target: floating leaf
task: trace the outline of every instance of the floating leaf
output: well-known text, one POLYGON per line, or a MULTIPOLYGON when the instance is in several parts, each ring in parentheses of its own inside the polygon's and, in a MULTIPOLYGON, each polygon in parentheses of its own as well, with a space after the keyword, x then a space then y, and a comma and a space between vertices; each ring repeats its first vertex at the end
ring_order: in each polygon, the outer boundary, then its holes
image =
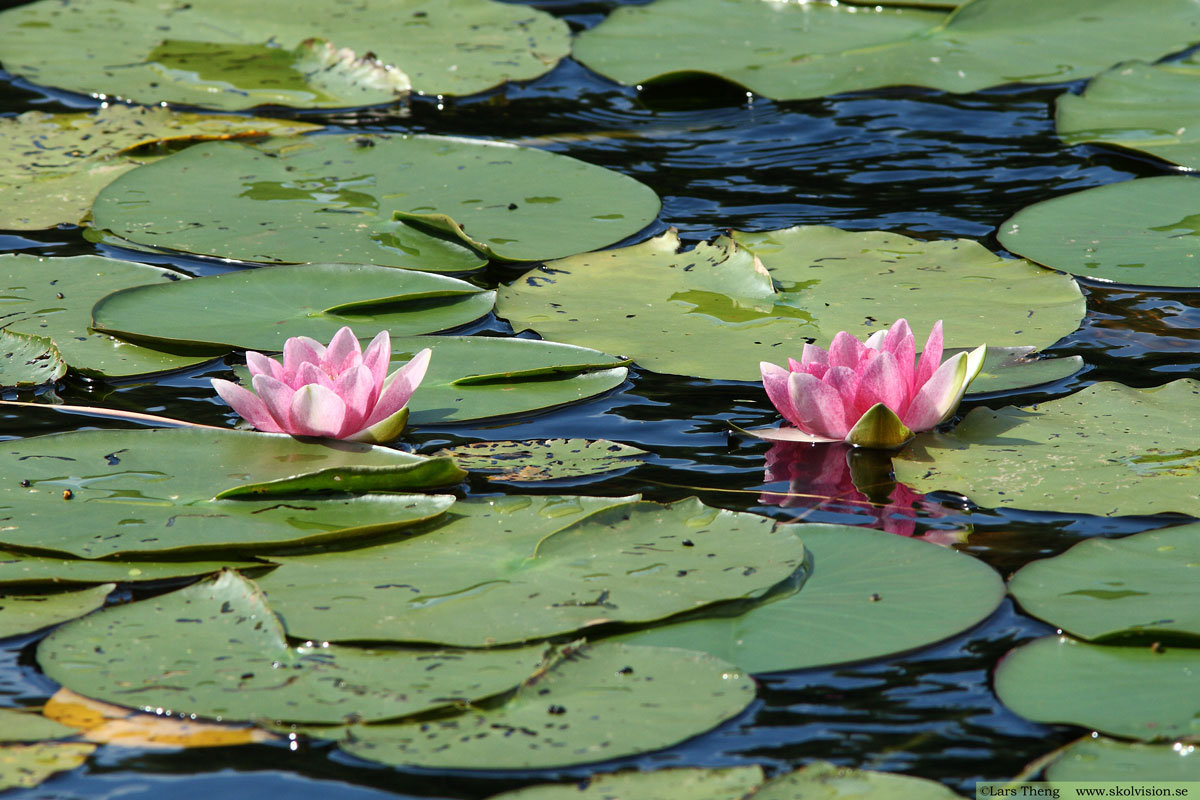
POLYGON ((683 800, 728 800, 745 796, 763 782, 762 769, 756 765, 718 769, 684 768, 661 769, 652 772, 632 771, 593 775, 583 782, 535 785, 493 796, 489 800, 608 800, 626 797, 638 797, 665 800, 672 798, 683 800))
POLYGON ((68 559, 57 557, 40 556, 0 551, 0 586, 9 589, 18 586, 54 584, 58 585, 155 581, 171 578, 197 576, 215 572, 225 567, 243 570, 263 569, 270 566, 270 562, 228 560, 218 561, 148 561, 68 559))
POLYGON ((45 258, 22 254, 0 254, 0 271, 4 276, 4 328, 9 332, 49 338, 69 366, 85 374, 117 377, 178 369, 201 363, 213 356, 179 356, 134 345, 91 330, 91 308, 98 300, 116 289, 146 284, 171 285, 168 281, 188 282, 179 274, 160 268, 95 256, 45 258))
POLYGON ((972 410, 950 434, 922 434, 893 460, 897 480, 922 493, 943 490, 960 492, 987 509, 1004 507, 1111 516, 1178 512, 1200 517, 1200 499, 1195 478, 1200 462, 1200 450, 1195 449, 1200 434, 1192 411, 1200 394, 1200 382, 1180 379, 1156 389, 1135 389, 1114 383, 1098 383, 1065 398, 1035 405, 1028 410, 1007 407, 997 411, 981 407, 972 410))
POLYGON ((1010 651, 995 669, 994 689, 1002 702, 1019 715, 1040 722, 1073 724, 1121 737, 1148 740, 1200 739, 1200 693, 1195 692, 1196 676, 1200 669, 1200 650, 1171 647, 1159 652, 1147 647, 1116 647, 1088 644, 1065 637, 1044 637, 1010 651))
POLYGON ((47 676, 86 696, 143 709, 170 709, 173 713, 229 720, 265 720, 324 723, 388 719, 466 703, 511 689, 537 670, 545 654, 542 647, 474 652, 414 650, 376 651, 310 642, 296 647, 288 644, 283 626, 253 584, 230 570, 219 576, 155 598, 117 606, 57 629, 38 645, 38 661, 47 676))
POLYGON ((758 597, 797 571, 805 555, 795 527, 779 526, 764 517, 709 508, 693 498, 668 505, 625 499, 511 496, 458 502, 452 512, 418 536, 382 546, 312 556, 280 557, 281 567, 259 581, 273 605, 287 620, 292 635, 333 640, 392 640, 480 646, 535 640, 612 622, 649 622, 724 601, 758 597))
POLYGON ((11 636, 33 632, 43 628, 82 616, 104 605, 106 597, 116 587, 110 583, 81 591, 42 595, 10 595, 0 594, 0 639, 11 636))
MULTIPOLYGON (((1055 358, 1039 358, 1032 347, 1000 347, 988 346, 981 371, 968 388, 967 394, 1004 392, 1046 384, 1064 379, 1080 371, 1085 365, 1080 355, 1055 358)), ((948 357, 958 350, 948 347, 943 356, 948 357)))
POLYGON ((666 648, 643 648, 603 642, 571 649, 564 657, 524 685, 512 698, 495 708, 472 709, 458 715, 402 724, 366 725, 326 732, 341 737, 337 745, 352 755, 386 764, 459 769, 533 769, 601 761, 663 748, 710 729, 741 712, 754 699, 754 682, 733 666, 708 655, 666 648))
POLYGON ((1007 249, 1052 268, 1085 277, 1125 284, 1190 287, 1200 286, 1200 247, 1196 243, 1200 228, 1200 181, 1188 176, 1164 176, 1113 183, 1050 199, 1020 210, 1000 227, 997 237, 1007 249))
POLYGON ((652 4, 618 7, 603 23, 577 36, 572 55, 594 70, 629 86, 689 73, 709 73, 731 80, 761 95, 782 100, 810 98, 889 86, 912 85, 963 93, 1009 83, 1060 83, 1087 77, 1123 59, 1156 59, 1189 46, 1200 36, 1200 23, 1189 0, 1162 0, 1151 13, 1121 0, 974 0, 950 15, 909 9, 744 0, 658 0, 652 4))
POLYGON ((1096 642, 1134 638, 1148 641, 1158 637, 1191 639, 1193 644, 1200 644, 1200 583, 1196 580, 1200 563, 1200 523, 1142 533, 1119 539, 1096 538, 1082 541, 1060 556, 1035 561, 1022 568, 1010 581, 1009 591, 1027 612, 1075 636, 1096 642))
POLYGON ((94 328, 158 347, 245 348, 280 352, 287 337, 305 335, 327 343, 342 326, 351 325, 358 336, 369 337, 385 329, 398 336, 426 333, 466 324, 490 312, 495 294, 450 277, 362 264, 308 264, 231 272, 170 284, 158 284, 115 292, 97 303, 93 312, 94 328))
POLYGON ((592 441, 584 439, 552 439, 535 441, 481 442, 440 450, 435 455, 451 457, 461 468, 474 472, 490 472, 488 480, 506 482, 533 482, 595 475, 630 468, 644 463, 638 456, 647 454, 644 450, 605 440, 592 441))
POLYGON ((342 442, 303 443, 285 435, 186 428, 182 429, 82 431, 5 442, 0 453, 0 502, 7 508, 0 543, 22 549, 61 552, 92 558, 128 553, 196 553, 217 550, 245 553, 265 551, 285 544, 313 543, 390 530, 437 516, 453 503, 453 496, 390 494, 458 482, 465 474, 448 459, 429 459, 381 447, 342 442), (361 492, 390 492, 386 494, 297 496, 306 492, 361 492))
POLYGON ((0 227, 12 230, 30 230, 77 223, 84 217, 98 192, 116 177, 158 157, 136 148, 165 143, 175 146, 187 142, 240 137, 282 136, 320 129, 319 125, 270 119, 180 113, 161 108, 132 107, 114 103, 88 113, 49 114, 32 110, 15 117, 0 119, 0 227))
POLYGON ((254 727, 212 724, 150 713, 139 713, 84 697, 61 687, 46 704, 42 712, 50 719, 78 729, 85 741, 141 748, 220 747, 272 741, 277 738, 267 731, 254 727))
POLYGON ((554 261, 500 290, 497 311, 518 329, 533 329, 544 337, 629 356, 651 370, 709 378, 759 381, 759 361, 785 362, 788 356, 798 357, 805 342, 828 343, 840 329, 862 335, 887 326, 897 317, 907 317, 916 330, 928 330, 936 320, 945 318, 948 347, 1048 345, 1076 329, 1085 311, 1082 296, 1074 281, 1023 261, 999 258, 978 244, 966 240, 922 242, 886 232, 849 232, 825 226, 803 226, 767 233, 742 233, 680 253, 678 236, 670 232, 642 244, 554 261), (638 304, 629 304, 630 285, 638 286, 638 304), (977 302, 982 287, 987 287, 988 303, 977 302), (759 255, 769 274, 753 258, 759 255))
MULTIPOLYGON (((49 739, 67 738, 75 735, 76 729, 47 718, 31 711, 4 708, 0 708, 0 742, 30 742, 49 739)), ((0 748, 0 754, 4 749, 0 748)))
POLYGON ((1046 769, 1045 780, 1055 782, 1094 781, 1131 781, 1142 782, 1150 778, 1157 782, 1184 781, 1200 781, 1200 758, 1196 758, 1194 746, 1151 745, 1118 741, 1104 737, 1085 736, 1066 748, 1046 769))
POLYGON ((1003 584, 996 571, 963 553, 885 532, 840 525, 800 524, 793 526, 807 547, 811 564, 809 575, 799 592, 762 604, 737 617, 710 617, 656 627, 620 637, 620 641, 706 650, 754 673, 815 667, 880 657, 914 649, 953 636, 987 618, 1003 599, 1003 584))
POLYGON ((569 50, 567 25, 531 7, 479 0, 407 0, 342 8, 333 14, 323 5, 267 0, 248 6, 236 0, 208 0, 201 4, 164 6, 152 0, 132 0, 116 5, 90 0, 63 6, 54 0, 43 0, 0 14, 0 50, 5 53, 5 70, 39 84, 91 95, 112 95, 144 104, 167 102, 231 110, 266 104, 329 108, 390 101, 396 79, 381 65, 395 65, 410 77, 414 89, 427 94, 472 94, 511 80, 529 80, 550 70, 569 50), (301 49, 305 40, 320 35, 359 54, 376 53, 370 70, 341 67, 335 79, 325 71, 318 71, 301 49))
POLYGON ((12 332, 0 328, 0 387, 34 386, 55 381, 66 373, 67 365, 50 338, 12 332))
POLYGON ((56 773, 74 769, 82 765, 96 748, 95 744, 49 742, 36 744, 0 746, 0 790, 21 787, 35 787, 56 773))
POLYGON ((850 798, 864 798, 868 800, 956 800, 959 796, 941 784, 931 780, 904 775, 848 768, 821 761, 815 761, 798 770, 778 776, 767 782, 751 796, 756 800, 846 800, 850 798))
POLYGON ((1200 68, 1180 63, 1152 65, 1134 62, 1119 65, 1093 78, 1082 95, 1067 93, 1059 97, 1056 103, 1056 126, 1058 134, 1068 144, 1105 144, 1146 153, 1158 158, 1194 169, 1200 165, 1200 68))
POLYGON ((523 261, 548 259, 600 248, 636 233, 655 218, 661 204, 652 190, 630 177, 562 155, 504 143, 437 136, 327 135, 254 147, 225 141, 196 146, 121 177, 100 193, 93 208, 94 226, 139 244, 255 262, 350 262, 446 271, 472 269, 485 263, 476 251, 497 259, 523 261))

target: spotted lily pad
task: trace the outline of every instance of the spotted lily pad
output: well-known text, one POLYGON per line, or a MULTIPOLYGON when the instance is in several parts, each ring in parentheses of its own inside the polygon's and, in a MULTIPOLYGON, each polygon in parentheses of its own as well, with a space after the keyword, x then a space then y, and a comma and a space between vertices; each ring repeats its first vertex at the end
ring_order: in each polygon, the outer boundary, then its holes
POLYGON ((228 560, 218 561, 165 561, 97 560, 55 557, 0 551, 0 586, 6 591, 12 591, 13 587, 30 586, 88 584, 116 582, 128 583, 204 575, 227 567, 245 570, 264 569, 270 567, 270 562, 228 560))
POLYGON ((320 643, 288 644, 283 626, 253 584, 230 570, 217 577, 152 599, 116 606, 56 630, 38 645, 38 662, 49 677, 82 694, 127 706, 169 709, 177 713, 229 720, 267 720, 320 723, 389 719, 462 704, 511 689, 537 671, 545 655, 544 647, 482 651, 372 651, 320 643))
POLYGON ((665 648, 645 648, 603 642, 565 649, 563 656, 520 688, 515 695, 497 706, 474 708, 452 716, 400 724, 362 725, 325 732, 346 752, 365 759, 395 765, 468 769, 532 769, 593 762, 661 749, 711 729, 741 712, 754 699, 754 682, 734 666, 704 654, 665 648))
POLYGON ((751 796, 756 800, 847 800, 853 798, 864 800, 954 800, 960 796, 941 784, 931 780, 911 776, 850 768, 816 760, 798 770, 778 776, 768 781, 751 796))
POLYGON ((826 344, 842 329, 861 336, 888 326, 895 318, 906 317, 917 331, 928 331, 935 321, 944 318, 947 347, 997 346, 1047 346, 1076 329, 1085 309, 1075 281, 1024 261, 999 258, 978 244, 967 240, 924 242, 885 232, 850 232, 823 226, 803 226, 766 233, 738 233, 681 253, 677 236, 671 232, 639 245, 567 258, 545 265, 499 291, 497 313, 519 329, 533 329, 544 337, 628 356, 650 370, 709 378, 759 381, 759 361, 786 362, 787 356, 798 357, 806 341, 826 344), (630 303, 628 286, 638 285, 637 303, 630 303), (977 302, 982 287, 987 287, 988 303, 977 302))
POLYGON ((280 352, 286 339, 301 334, 327 343, 342 326, 351 325, 359 336, 369 337, 385 329, 398 336, 432 332, 468 323, 490 312, 495 295, 451 277, 363 264, 307 264, 225 273, 172 284, 158 284, 114 292, 97 303, 93 311, 93 326, 98 330, 155 347, 229 349, 237 347, 280 352))
POLYGON ((0 543, 11 548, 57 552, 92 558, 128 553, 260 552, 281 546, 333 540, 394 529, 437 516, 453 503, 452 496, 397 494, 460 481, 464 474, 448 459, 428 459, 385 448, 344 442, 302 443, 289 436, 193 428, 189 429, 82 431, 5 442, 0 452, 0 502, 7 508, 0 543), (377 494, 303 494, 325 492, 382 492, 377 494))
POLYGON ((994 686, 1001 701, 1019 715, 1041 722, 1074 724, 1116 736, 1142 740, 1200 740, 1200 693, 1195 692, 1196 676, 1200 669, 1200 649, 1182 648, 1117 647, 1088 644, 1066 637, 1044 637, 1010 651, 996 668, 994 686))
POLYGON ((1196 580, 1200 563, 1200 523, 1142 533, 1119 539, 1098 538, 1082 541, 1060 556, 1031 562, 1012 577, 1009 590, 1026 611, 1075 636, 1101 642, 1128 639, 1147 641, 1162 638, 1191 640, 1191 644, 1200 644, 1200 583, 1196 580))
MULTIPOLYGON (((967 394, 976 394, 1011 391, 1055 382, 1074 375, 1084 367, 1084 362, 1080 355, 1054 358, 1039 358, 1033 347, 1000 347, 988 346, 981 371, 968 387, 967 394)), ((947 358, 955 352, 967 352, 962 349, 948 348, 943 355, 947 358)))
POLYGON ((756 598, 800 569, 805 551, 796 530, 756 515, 718 510, 691 499, 665 505, 628 498, 510 497, 460 501, 440 523, 435 521, 420 535, 390 544, 357 550, 273 559, 282 566, 259 581, 271 603, 286 619, 293 635, 334 640, 390 640, 480 646, 535 640, 609 623, 649 622, 727 601, 756 598))
POLYGON ((1114 383, 1098 383, 1067 397, 1034 406, 1027 410, 1008 407, 995 411, 988 408, 974 408, 950 434, 921 434, 893 460, 897 480, 922 493, 943 490, 963 493, 977 505, 1112 516, 1178 512, 1200 517, 1200 490, 1195 479, 1200 459, 1200 429, 1192 412, 1200 392, 1200 381, 1179 380, 1155 389, 1135 389, 1114 383))
POLYGON ((78 743, 46 742, 31 744, 0 745, 0 790, 22 787, 26 788, 38 785, 56 773, 74 769, 82 765, 96 748, 96 744, 78 743))
POLYGON ((630 771, 593 775, 583 782, 535 785, 493 796, 489 800, 603 800, 623 797, 664 798, 678 798, 682 800, 727 800, 744 797, 763 782, 763 770, 756 765, 718 769, 686 768, 668 768, 650 772, 630 771))
POLYGON ((33 742, 42 740, 72 737, 77 730, 33 712, 14 709, 0 708, 0 742, 33 742))
POLYGON ((822 666, 880 657, 921 647, 960 633, 990 616, 1005 596, 999 575, 986 565, 962 553, 881 531, 838 525, 802 524, 791 526, 804 541, 809 554, 809 574, 800 591, 754 607, 739 616, 713 616, 651 628, 619 638, 630 643, 682 647, 710 652, 755 673, 822 666))
POLYGON ((1157 783, 1176 781, 1200 781, 1200 759, 1195 745, 1158 745, 1124 742, 1104 737, 1085 736, 1063 750, 1046 769, 1045 780, 1055 782, 1092 781, 1145 781, 1151 777, 1157 783))
POLYGON ((99 194, 93 208, 93 225, 137 244, 255 262, 350 262, 446 271, 473 269, 489 258, 518 261, 550 259, 599 248, 636 233, 655 218, 660 204, 654 192, 631 177, 554 153, 502 143, 437 136, 322 135, 284 144, 268 142, 258 147, 223 141, 195 146, 119 178, 99 194))
POLYGON ((154 144, 177 146, 187 142, 242 137, 282 136, 320 129, 320 125, 271 119, 179 113, 162 108, 132 107, 114 103, 91 112, 55 114, 33 111, 0 120, 0 227, 13 230, 49 228, 62 223, 76 224, 84 217, 98 192, 115 178, 160 156, 145 149, 154 144))
POLYGON ((53 0, 42 0, 0 14, 0 46, 7 71, 36 83, 91 95, 108 95, 148 104, 162 101, 222 109, 244 109, 264 104, 309 107, 343 107, 393 101, 393 89, 405 74, 416 91, 429 94, 471 94, 511 80, 531 79, 548 71, 568 50, 567 25, 536 9, 486 0, 405 0, 349 6, 332 14, 324 5, 267 0, 248 6, 236 0, 208 0, 202 3, 165 6, 151 0, 131 0, 116 6, 99 0, 83 0, 65 6, 53 0), (338 49, 348 49, 368 63, 322 69, 301 46, 315 36, 329 38, 338 49))
POLYGON ((1001 225, 997 237, 1007 249, 1055 269, 1090 278, 1125 284, 1190 287, 1200 286, 1200 247, 1196 244, 1200 228, 1200 182, 1191 176, 1163 176, 1109 184, 1044 201, 1023 209, 1001 225))
POLYGON ((147 284, 167 285, 168 280, 183 283, 181 275, 160 268, 95 256, 45 258, 22 254, 0 255, 0 274, 4 275, 4 310, 0 322, 6 331, 48 338, 70 367, 85 374, 115 377, 172 370, 201 363, 213 356, 181 356, 137 346, 91 330, 91 308, 98 300, 116 289, 147 284))
POLYGON ((0 594, 0 638, 28 633, 78 617, 103 606, 107 595, 115 588, 115 584, 105 584, 81 591, 42 595, 16 595, 0 594))
POLYGON ((51 383, 66 374, 67 366, 60 353, 49 338, 0 330, 0 387, 35 386, 46 383, 51 383))
POLYGON ((689 73, 712 73, 762 95, 781 100, 809 98, 889 86, 912 85, 963 93, 1009 83, 1059 83, 1090 76, 1123 59, 1154 59, 1189 46, 1200 36, 1200 22, 1189 0, 1163 0, 1151 13, 1121 0, 974 0, 948 15, 926 11, 845 4, 766 2, 759 0, 658 0, 650 4, 618 7, 604 22, 578 36, 572 55, 594 70, 629 86, 689 73))
POLYGON ((435 454, 452 458, 459 466, 469 471, 489 473, 488 480, 506 482, 534 482, 596 475, 633 467, 643 463, 638 456, 647 454, 644 450, 605 440, 594 441, 582 439, 552 439, 533 441, 480 442, 441 450, 435 454))

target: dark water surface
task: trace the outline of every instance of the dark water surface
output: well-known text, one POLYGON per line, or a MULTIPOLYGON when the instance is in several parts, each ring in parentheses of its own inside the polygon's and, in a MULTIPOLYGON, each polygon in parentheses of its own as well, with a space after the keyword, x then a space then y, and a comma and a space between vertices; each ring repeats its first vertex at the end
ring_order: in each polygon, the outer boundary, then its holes
MULTIPOLYGON (((297 116, 360 130, 411 131, 511 139, 631 174, 654 189, 665 201, 660 219, 637 240, 674 226, 688 245, 731 229, 767 230, 799 224, 831 224, 850 229, 885 229, 921 238, 969 237, 999 251, 993 233, 1004 219, 1025 205, 1072 190, 1170 171, 1163 165, 1097 148, 1062 146, 1053 133, 1054 97, 1081 84, 1003 88, 959 97, 908 88, 790 103, 771 102, 717 82, 682 82, 640 93, 613 84, 568 60, 542 79, 464 100, 415 99, 410 112, 297 116)), ((104 747, 84 767, 11 797, 104 797, 249 798, 318 794, 335 800, 391 796, 476 798, 535 782, 630 766, 762 764, 771 774, 818 759, 933 778, 973 797, 974 780, 1011 778, 1027 763, 1084 733, 1079 728, 1033 724, 1004 709, 991 691, 991 670, 1007 649, 1050 630, 1006 602, 987 622, 963 635, 920 651, 873 662, 764 676, 756 704, 722 728, 663 752, 582 769, 478 775, 385 769, 320 746, 265 745, 173 752, 104 747)), ((650 463, 624 475, 574 485, 557 491, 673 500, 696 493, 708 504, 790 519, 808 512, 760 504, 766 445, 731 438, 726 424, 765 425, 777 417, 759 386, 664 376, 633 370, 630 381, 610 395, 548 413, 486 424, 424 427, 405 436, 420 451, 476 440, 560 437, 609 438, 652 451, 650 463)), ((1050 349, 1055 355, 1081 354, 1089 366, 1081 375, 1031 393, 987 396, 964 405, 1026 403, 1061 396, 1096 380, 1117 380, 1142 388, 1197 374, 1200 364, 1200 296, 1193 292, 1087 284, 1088 314, 1080 330, 1050 349)), ((972 530, 963 548, 1006 574, 1035 558, 1058 553, 1088 536, 1126 534, 1169 523, 1171 518, 1109 519, 1004 511, 966 511, 959 497, 937 496, 916 527, 972 530)), ((207 382, 229 369, 219 362, 152 381, 95 382, 72 376, 38 395, 41 400, 139 410, 210 424, 233 425, 234 419, 207 382)), ((0 250, 59 256, 92 253, 152 261, 199 276, 229 269, 220 261, 135 254, 88 244, 76 228, 0 235, 0 250)), ((0 642, 0 707, 40 705, 57 686, 40 675, 32 657, 37 636, 0 642)), ((128 424, 24 409, 0 412, 0 436, 13 437, 128 424)), ((2 112, 79 110, 96 106, 89 98, 42 93, 18 81, 0 82, 2 112)), ((577 29, 597 23, 613 3, 543 2, 539 6, 564 17, 577 29)), ((829 505, 805 517, 811 521, 879 525, 861 504, 829 505)), ((511 267, 484 269, 473 279, 490 287, 518 276, 511 267)), ((508 324, 492 317, 465 331, 511 335, 508 324)), ((476 481, 476 492, 497 491, 476 481)))

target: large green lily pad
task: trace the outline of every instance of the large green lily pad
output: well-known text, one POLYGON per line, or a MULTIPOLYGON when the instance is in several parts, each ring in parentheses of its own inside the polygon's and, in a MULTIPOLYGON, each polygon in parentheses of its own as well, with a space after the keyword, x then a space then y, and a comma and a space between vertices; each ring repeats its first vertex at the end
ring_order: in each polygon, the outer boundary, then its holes
POLYGON ((467 471, 488 473, 487 480, 505 482, 535 482, 592 476, 619 470, 626 470, 644 463, 639 456, 648 454, 644 450, 605 440, 567 439, 550 439, 533 441, 478 442, 438 451, 436 455, 448 456, 467 471))
POLYGON ((1094 641, 1171 639, 1190 639, 1192 644, 1200 644, 1200 524, 1192 524, 1115 539, 1097 538, 1084 541, 1058 556, 1029 563, 1010 580, 1009 590, 1027 612, 1075 636, 1094 641))
POLYGON ((0 638, 28 633, 78 617, 103 606, 106 598, 116 585, 104 584, 85 590, 42 595, 0 595, 0 638))
POLYGON ((82 765, 96 748, 96 744, 82 743, 45 742, 32 744, 23 744, 0 746, 0 790, 12 788, 36 786, 58 772, 74 769, 82 765))
POLYGON ((826 226, 802 226, 767 233, 740 233, 680 253, 678 236, 671 232, 636 246, 571 257, 545 265, 499 291, 497 311, 518 329, 529 328, 548 338, 629 356, 644 367, 661 372, 734 380, 760 380, 759 361, 785 363, 788 355, 798 358, 805 342, 825 345, 842 329, 863 337, 905 316, 917 332, 928 331, 936 320, 944 318, 947 347, 1049 345, 1076 329, 1084 314, 1083 297, 1074 281, 1021 260, 1003 259, 967 240, 924 242, 885 232, 850 232, 826 226), (630 285, 638 286, 637 303, 630 302, 630 285))
POLYGON ((53 0, 43 0, 0 14, 0 44, 6 70, 36 83, 91 95, 108 95, 151 105, 161 101, 221 109, 243 109, 265 104, 321 108, 355 106, 394 101, 409 79, 414 90, 428 94, 472 94, 507 81, 531 79, 548 71, 568 52, 567 25, 536 9, 486 0, 398 0, 362 3, 333 10, 319 4, 297 4, 283 0, 265 0, 249 6, 236 0, 207 0, 203 3, 163 5, 151 0, 132 0, 115 5, 99 0, 81 0, 64 5, 53 0), (323 53, 324 42, 302 47, 313 36, 331 40, 334 52, 323 53))
POLYGON ((448 459, 428 459, 385 448, 344 442, 304 443, 285 435, 187 428, 183 429, 81 431, 6 442, 0 452, 0 504, 7 508, 0 544, 14 548, 65 553, 91 558, 129 553, 227 551, 245 553, 387 531, 437 516, 452 504, 452 496, 392 494, 458 482, 465 474, 448 459), (304 492, 384 492, 388 494, 302 496, 304 492))
POLYGON ((1116 736, 1144 740, 1200 740, 1200 694, 1196 690, 1197 675, 1200 671, 1200 650, 1188 648, 1111 647, 1084 643, 1067 637, 1044 637, 1010 651, 995 669, 994 688, 1002 703, 1020 715, 1039 722, 1074 724, 1116 736))
POLYGON ((307 264, 230 272, 171 284, 159 284, 119 291, 103 298, 93 309, 93 326, 98 330, 155 347, 227 349, 236 348, 282 351, 286 339, 303 334, 327 343, 340 328, 349 324, 363 338, 385 329, 399 336, 433 332, 468 323, 490 312, 495 295, 453 278, 408 270, 398 270, 366 264, 307 264))
MULTIPOLYGON (((63 725, 40 714, 23 710, 0 708, 0 742, 35 742, 41 740, 72 737, 77 733, 77 729, 63 725)), ((0 756, 0 762, 4 757, 0 756)))
POLYGON ((1153 780, 1158 784, 1174 781, 1200 781, 1200 762, 1194 745, 1157 745, 1119 741, 1105 737, 1085 736, 1067 748, 1046 768, 1045 780, 1056 782, 1089 781, 1140 781, 1153 780))
POLYGON ((763 782, 763 770, 756 765, 718 769, 688 768, 668 768, 651 772, 631 771, 593 775, 583 782, 535 785, 493 796, 489 800, 612 800, 624 797, 637 797, 658 800, 677 798, 681 800, 727 800, 744 797, 763 782))
POLYGON ((84 217, 98 192, 120 175, 161 156, 143 149, 155 143, 176 146, 187 142, 240 137, 282 136, 320 129, 319 125, 281 120, 181 113, 161 108, 149 108, 112 104, 88 113, 49 114, 32 110, 15 117, 0 119, 0 228, 19 230, 49 228, 62 223, 77 224, 84 217))
POLYGON ((604 642, 565 649, 564 657, 521 687, 515 695, 497 707, 468 710, 455 716, 398 724, 365 725, 327 732, 340 737, 338 745, 348 753, 385 764, 468 769, 519 769, 542 768, 599 761, 660 749, 704 732, 740 713, 754 699, 754 682, 734 666, 704 654, 665 648, 645 648, 604 642))
POLYGON ((943 785, 932 780, 897 774, 848 768, 822 761, 815 761, 798 770, 778 776, 767 782, 752 795, 753 800, 849 800, 954 800, 961 797, 943 785))
POLYGON ((1122 0, 980 0, 964 3, 953 14, 844 4, 764 2, 757 0, 659 0, 650 4, 619 7, 601 24, 577 37, 572 55, 594 70, 630 86, 687 73, 711 73, 735 82, 761 95, 782 100, 809 98, 889 86, 912 85, 963 93, 1009 83, 1060 83, 1093 75, 1119 61, 1139 58, 1152 60, 1189 46, 1200 36, 1200 21, 1190 0, 1162 0, 1151 12, 1122 0))
POLYGON ((68 366, 50 338, 0 330, 0 388, 34 386, 53 382, 65 375, 68 366))
POLYGON ((178 369, 201 363, 213 356, 181 356, 137 346, 91 330, 91 309, 98 300, 117 289, 148 284, 168 285, 168 281, 186 283, 179 274, 160 268, 95 256, 52 258, 21 254, 0 255, 0 274, 5 275, 3 291, 5 331, 49 338, 69 366, 85 374, 118 377, 178 369))
POLYGON ((805 524, 794 526, 809 552, 810 574, 800 591, 755 607, 739 616, 710 617, 656 627, 619 638, 630 643, 682 647, 710 652, 755 673, 822 666, 885 656, 921 647, 952 636, 982 621, 996 609, 1004 596, 1002 579, 993 569, 965 554, 886 532, 841 525, 805 524))
POLYGON ((1200 68, 1180 63, 1150 65, 1133 62, 1119 65, 1093 78, 1082 95, 1067 93, 1059 97, 1056 104, 1056 124, 1058 135, 1069 144, 1105 144, 1149 154, 1159 159, 1191 168, 1200 168, 1200 68))
POLYGON ((100 193, 92 209, 94 226, 137 244, 255 262, 355 262, 443 271, 472 269, 485 263, 483 257, 520 261, 551 259, 602 247, 634 234, 654 219, 661 205, 653 191, 633 178, 559 154, 504 143, 436 136, 324 135, 287 143, 267 142, 257 147, 222 141, 192 147, 120 178, 100 193))
POLYGON ((606 623, 648 622, 726 601, 758 597, 800 569, 805 552, 796 530, 756 515, 713 509, 693 498, 668 505, 625 499, 514 496, 459 502, 448 516, 422 535, 388 545, 312 556, 279 557, 280 568, 261 579, 262 586, 295 635, 334 640, 389 640, 479 646, 526 641, 563 634, 606 623))
POLYGON ((270 562, 229 560, 215 561, 151 561, 71 559, 0 551, 0 586, 7 590, 22 586, 62 585, 154 581, 213 573, 225 567, 248 570, 269 568, 270 562))
MULTIPOLYGON (((985 352, 983 365, 979 373, 968 387, 967 394, 977 394, 1010 391, 1054 382, 1072 376, 1084 368, 1084 362, 1081 356, 1072 356, 1052 358, 1039 358, 1032 347, 999 347, 989 346, 985 352)), ((946 358, 962 349, 951 348, 943 353, 946 358)))
POLYGON ((1027 410, 1008 407, 995 411, 984 407, 973 409, 949 434, 922 434, 893 460, 897 480, 922 493, 943 490, 959 492, 987 509, 1004 507, 1111 516, 1178 512, 1200 517, 1200 488, 1195 479, 1200 460, 1200 430, 1193 412, 1200 390, 1200 381, 1179 380, 1154 389, 1135 389, 1114 383, 1098 383, 1065 398, 1039 404, 1027 410))
POLYGON ((1114 183, 1054 198, 1022 209, 999 227, 998 238, 1007 249, 1050 267, 1081 276, 1124 284, 1190 287, 1200 286, 1200 180, 1186 176, 1164 176, 1114 183))
POLYGON ((544 647, 481 651, 376 651, 310 642, 297 646, 288 644, 284 628, 253 584, 230 570, 212 579, 144 601, 117 606, 55 630, 38 645, 38 662, 48 676, 78 693, 121 705, 229 720, 258 720, 325 723, 389 719, 467 703, 512 689, 538 670, 546 654, 544 647))

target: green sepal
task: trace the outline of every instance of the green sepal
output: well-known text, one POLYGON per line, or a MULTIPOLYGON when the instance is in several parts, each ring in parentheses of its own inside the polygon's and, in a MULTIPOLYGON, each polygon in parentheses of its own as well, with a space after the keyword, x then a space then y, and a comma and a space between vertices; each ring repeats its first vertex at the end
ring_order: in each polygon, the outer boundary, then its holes
POLYGON ((906 426, 892 410, 882 403, 877 403, 863 415, 845 437, 845 442, 858 447, 866 447, 882 449, 899 449, 914 437, 914 433, 906 426))

